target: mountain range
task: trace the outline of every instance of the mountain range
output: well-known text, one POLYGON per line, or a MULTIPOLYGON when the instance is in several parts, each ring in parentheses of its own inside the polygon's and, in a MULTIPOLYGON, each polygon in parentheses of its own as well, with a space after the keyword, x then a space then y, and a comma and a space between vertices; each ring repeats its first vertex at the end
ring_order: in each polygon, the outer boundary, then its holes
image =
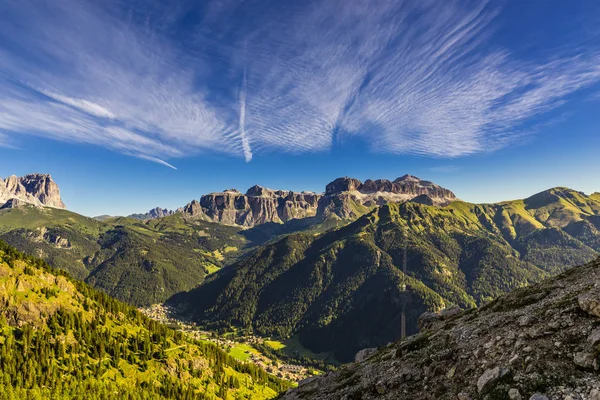
POLYGON ((589 196, 564 188, 556 188, 522 200, 490 205, 479 205, 457 201, 442 208, 418 203, 389 203, 377 208, 346 226, 320 234, 311 231, 292 234, 260 248, 232 265, 213 274, 198 288, 175 296, 168 301, 201 324, 213 328, 239 326, 262 335, 282 337, 298 336, 301 343, 315 352, 333 351, 340 361, 349 361, 362 348, 381 346, 400 337, 401 311, 404 306, 407 334, 417 333, 417 317, 427 310, 439 310, 452 305, 468 308, 482 305, 502 294, 561 272, 567 267, 588 262, 600 254, 600 195, 589 196), (408 260, 404 269, 404 254, 408 260))
MULTIPOLYGON (((28 254, 35 255, 121 300, 140 306, 167 301, 184 315, 209 328, 240 329, 267 336, 294 337, 314 352, 331 352, 339 361, 348 361, 362 348, 380 346, 401 337, 401 309, 405 310, 406 332, 416 333, 418 317, 424 311, 439 310, 455 304, 463 308, 477 307, 507 292, 561 272, 571 266, 585 263, 600 254, 600 193, 589 195, 566 188, 553 188, 525 199, 492 204, 474 204, 461 201, 449 190, 406 174, 394 181, 339 178, 327 185, 323 194, 265 189, 256 185, 243 194, 233 189, 206 195, 169 215, 139 219, 122 217, 88 218, 57 207, 44 207, 37 203, 50 198, 39 191, 20 195, 13 207, 0 210, 0 238, 28 254)), ((40 176, 52 193, 58 193, 45 174, 40 176)))
POLYGON ((269 189, 256 185, 250 188, 243 194, 235 189, 227 189, 222 192, 206 194, 175 211, 164 209, 158 207, 142 214, 133 214, 129 216, 140 220, 160 218, 178 212, 186 216, 233 226, 249 227, 270 223, 285 223, 295 220, 314 218, 311 223, 330 219, 349 220, 356 218, 374 207, 392 202, 414 201, 432 205, 446 205, 456 200, 456 196, 450 191, 431 182, 422 180, 410 175, 405 175, 393 181, 383 179, 362 181, 347 177, 337 179, 327 185, 324 193, 304 192, 297 193, 290 191, 269 189))
POLYGON ((423 188, 417 188, 419 181, 411 177, 399 178, 395 184, 388 181, 367 181, 364 186, 357 180, 342 178, 329 185, 325 194, 296 193, 253 186, 245 195, 232 190, 202 196, 200 201, 193 201, 175 212, 158 208, 147 213, 123 217, 100 216, 92 219, 65 210, 58 187, 49 174, 33 174, 20 178, 8 177, 2 200, 7 200, 0 208, 0 238, 28 253, 43 258, 52 264, 124 301, 137 305, 147 305, 164 301, 175 293, 190 289, 201 283, 205 275, 231 262, 245 252, 279 235, 306 229, 325 229, 368 211, 385 195, 401 195, 408 198, 427 192, 436 197, 435 185, 425 182, 423 188), (336 207, 329 206, 333 202, 338 202, 336 207))

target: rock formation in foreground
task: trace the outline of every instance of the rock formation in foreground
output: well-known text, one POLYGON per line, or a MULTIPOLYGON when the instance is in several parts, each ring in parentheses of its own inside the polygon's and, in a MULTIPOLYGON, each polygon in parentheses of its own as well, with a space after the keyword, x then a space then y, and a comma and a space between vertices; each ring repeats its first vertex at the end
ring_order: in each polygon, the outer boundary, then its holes
POLYGON ((58 185, 52 179, 50 175, 46 174, 29 174, 22 177, 18 177, 14 175, 4 179, 0 178, 0 206, 10 202, 6 207, 14 207, 20 202, 24 202, 39 206, 46 206, 63 209, 67 206, 62 202, 58 185))
POLYGON ((422 332, 397 343, 391 344, 370 355, 360 354, 364 361, 344 366, 335 372, 300 385, 283 396, 284 400, 311 399, 431 399, 466 400, 470 399, 579 400, 600 400, 600 259, 586 266, 573 268, 559 276, 530 287, 519 289, 480 308, 457 313, 425 314, 420 321, 422 332))
POLYGON ((234 189, 203 195, 199 201, 195 200, 179 210, 186 216, 231 225, 249 227, 266 223, 285 223, 295 219, 317 217, 318 221, 332 218, 345 220, 354 219, 370 211, 373 207, 391 203, 401 203, 414 200, 424 204, 444 206, 458 199, 452 192, 431 182, 422 180, 409 174, 392 181, 379 179, 362 182, 358 179, 346 177, 337 179, 327 185, 325 195, 311 192, 297 192, 267 189, 259 186, 253 186, 244 194, 234 189))

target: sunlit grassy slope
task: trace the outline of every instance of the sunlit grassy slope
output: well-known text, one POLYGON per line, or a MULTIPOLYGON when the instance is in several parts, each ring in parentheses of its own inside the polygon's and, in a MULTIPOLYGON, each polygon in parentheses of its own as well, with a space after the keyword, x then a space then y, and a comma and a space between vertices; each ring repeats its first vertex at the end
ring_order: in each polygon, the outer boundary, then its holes
POLYGON ((0 372, 0 399, 201 399, 265 399, 275 397, 279 391, 289 388, 288 384, 273 377, 251 364, 242 364, 213 345, 192 340, 145 317, 133 308, 59 272, 53 270, 42 261, 27 257, 0 241, 0 372))
POLYGON ((250 243, 236 228, 195 220, 186 220, 179 214, 157 220, 143 221, 127 218, 113 218, 101 222, 64 210, 25 206, 14 209, 0 210, 0 238, 29 254, 43 258, 54 266, 65 270, 74 276, 102 289, 119 299, 138 305, 146 305, 160 302, 177 292, 190 289, 202 282, 205 274, 213 272, 235 259, 250 243))

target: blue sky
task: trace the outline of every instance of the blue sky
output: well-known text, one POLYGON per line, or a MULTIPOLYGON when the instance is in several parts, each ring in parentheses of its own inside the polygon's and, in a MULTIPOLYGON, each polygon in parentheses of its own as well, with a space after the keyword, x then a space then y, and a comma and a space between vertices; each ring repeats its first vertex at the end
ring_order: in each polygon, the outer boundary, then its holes
POLYGON ((33 172, 52 173, 69 208, 86 215, 133 213, 157 206, 176 208, 207 192, 233 187, 243 190, 255 184, 282 189, 322 191, 326 183, 338 176, 393 179, 407 172, 442 184, 467 201, 487 202, 521 198, 553 186, 567 186, 590 193, 600 190, 598 151, 600 147, 600 4, 595 1, 357 1, 353 0, 287 1, 84 1, 0 0, 0 176, 33 172))

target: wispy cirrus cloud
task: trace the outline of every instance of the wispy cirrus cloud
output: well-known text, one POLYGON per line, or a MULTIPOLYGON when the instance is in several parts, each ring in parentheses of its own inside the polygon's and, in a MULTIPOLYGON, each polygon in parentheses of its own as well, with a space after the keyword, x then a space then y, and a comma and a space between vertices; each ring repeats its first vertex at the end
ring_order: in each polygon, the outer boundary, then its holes
POLYGON ((16 135, 36 135, 63 141, 94 144, 173 167, 167 160, 212 151, 252 159, 254 155, 269 152, 301 153, 326 150, 346 138, 359 137, 374 151, 442 157, 456 157, 493 150, 509 145, 524 135, 523 124, 567 102, 572 94, 600 82, 600 49, 574 45, 549 57, 524 60, 494 42, 496 16, 503 11, 493 3, 452 1, 380 1, 375 4, 356 0, 330 0, 287 3, 264 0, 253 2, 210 2, 200 10, 195 3, 179 3, 177 7, 159 2, 127 3, 111 0, 98 4, 90 2, 27 0, 0 4, 0 130, 16 135))
POLYGON ((0 35, 5 46, 1 49, 0 66, 0 130, 37 135, 64 141, 96 144, 150 160, 178 157, 213 148, 235 155, 239 146, 223 138, 229 133, 226 115, 219 115, 219 110, 205 101, 202 88, 196 84, 197 72, 203 68, 201 59, 188 59, 185 53, 143 27, 124 20, 102 8, 80 2, 25 1, 17 3, 7 3, 1 6, 0 35))
POLYGON ((61 103, 72 106, 87 114, 101 118, 108 118, 113 119, 117 117, 111 112, 103 107, 90 101, 81 99, 72 98, 58 94, 44 92, 42 91, 41 93, 61 103))

